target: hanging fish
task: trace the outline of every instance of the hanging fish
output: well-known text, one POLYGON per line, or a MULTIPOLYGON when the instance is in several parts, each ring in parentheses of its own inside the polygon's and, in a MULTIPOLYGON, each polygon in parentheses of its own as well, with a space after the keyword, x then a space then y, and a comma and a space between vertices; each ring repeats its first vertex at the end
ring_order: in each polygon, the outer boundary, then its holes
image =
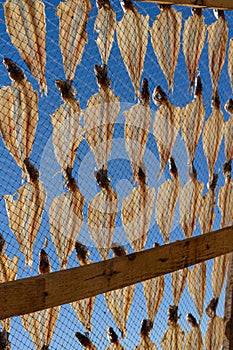
POLYGON ((39 83, 41 93, 47 94, 47 85, 45 76, 46 54, 46 34, 45 11, 45 6, 41 0, 36 1, 30 0, 7 0, 4 6, 6 24, 6 28, 13 44, 19 52, 22 58, 28 66, 32 74, 39 83))
POLYGON ((83 140, 84 132, 83 128, 81 125, 81 109, 78 102, 75 97, 76 93, 75 89, 72 86, 72 81, 65 81, 57 80, 56 85, 61 92, 61 94, 64 104, 60 105, 58 109, 51 115, 53 128, 53 142, 55 155, 58 162, 62 169, 62 170, 67 182, 66 170, 74 168, 73 167, 76 156, 76 152, 78 147, 83 140))
POLYGON ((216 316, 216 309, 218 301, 218 299, 212 299, 206 309, 206 313, 210 318, 204 340, 206 350, 219 350, 222 348, 224 335, 224 321, 222 317, 216 316))
POLYGON ((181 123, 182 137, 185 143, 188 155, 188 165, 193 163, 195 154, 199 139, 201 135, 205 116, 205 107, 203 103, 202 90, 202 85, 200 76, 198 76, 196 80, 196 85, 194 95, 194 100, 189 103, 186 107, 182 109, 182 121, 181 123))
POLYGON ((215 95, 212 98, 212 113, 206 122, 204 127, 202 139, 203 143, 203 149, 207 160, 209 172, 209 182, 210 184, 213 180, 214 168, 217 158, 223 135, 224 129, 224 119, 222 111, 220 109, 220 99, 217 91, 215 95))
POLYGON ((150 95, 147 79, 143 79, 142 86, 142 90, 140 96, 142 100, 128 110, 123 112, 123 115, 126 117, 124 130, 124 134, 126 149, 129 155, 133 172, 135 178, 139 168, 142 164, 149 132, 152 119, 152 116, 149 105, 150 95))
MULTIPOLYGON (((233 185, 231 179, 231 161, 224 164, 223 169, 223 173, 225 177, 225 184, 220 188, 218 196, 218 205, 221 212, 222 219, 221 222, 221 228, 227 227, 232 225, 233 203, 232 199, 233 197, 233 185)), ((212 288, 213 294, 215 298, 219 298, 223 287, 226 271, 229 259, 229 254, 225 254, 227 255, 222 255, 215 258, 213 263, 212 276, 212 288)))
POLYGON ((141 324, 140 336, 141 338, 140 344, 137 345, 134 350, 157 350, 156 344, 152 342, 149 336, 149 334, 151 331, 153 327, 153 322, 151 321, 152 320, 144 319, 141 324))
POLYGON ((109 184, 109 180, 107 176, 107 171, 103 169, 96 173, 96 176, 98 184, 101 188, 101 192, 98 193, 91 201, 88 206, 88 226, 89 232, 91 237, 95 243, 98 250, 101 256, 104 260, 108 259, 108 253, 112 243, 113 234, 114 234, 116 216, 118 211, 118 199, 117 195, 109 184))
POLYGON ((93 262, 88 258, 90 254, 90 253, 88 249, 85 245, 78 241, 76 241, 75 246, 76 254, 77 258, 79 261, 81 266, 89 264, 90 264, 93 262))
POLYGON ((169 5, 159 5, 161 12, 156 18, 150 30, 151 36, 151 40, 153 48, 158 60, 160 66, 167 80, 168 84, 168 91, 173 90, 174 80, 174 75, 177 63, 180 46, 180 37, 182 25, 182 13, 177 11, 169 5))
POLYGON ((27 173, 24 160, 29 157, 33 146, 38 119, 38 95, 37 91, 34 91, 31 83, 27 82, 26 78, 22 70, 11 60, 7 58, 4 58, 3 62, 7 69, 12 82, 11 86, 4 87, 0 89, 1 118, 0 125, 0 129, 5 145, 15 160, 17 164, 22 170, 25 175, 27 173))
POLYGON ((227 24, 223 10, 213 10, 214 14, 217 19, 217 21, 208 26, 208 49, 209 67, 212 84, 213 96, 217 91, 219 78, 225 61, 227 43, 228 39, 228 28, 227 24))
POLYGON ((183 38, 183 50, 186 62, 190 84, 190 90, 192 90, 194 86, 195 77, 198 69, 199 60, 203 50, 206 36, 206 26, 204 22, 204 16, 202 15, 203 11, 201 8, 191 8, 192 14, 184 23, 183 38))
MULTIPOLYGON (((107 307, 115 321, 118 328, 121 333, 122 337, 124 338, 126 334, 126 325, 134 295, 135 285, 130 285, 121 289, 113 290, 104 294, 107 307)), ((115 244, 113 248, 114 257, 118 257, 126 254, 127 252, 125 248, 121 244, 118 248, 115 244)))
MULTIPOLYGON (((0 283, 2 283, 15 280, 17 275, 18 267, 18 256, 14 256, 11 260, 4 252, 6 248, 6 243, 4 238, 2 234, 0 234, 0 283)), ((3 343, 4 343, 4 339, 8 340, 8 338, 7 333, 9 336, 10 330, 10 318, 6 318, 8 319, 0 320, 0 324, 2 325, 3 330, 4 331, 0 333, 0 350, 1 348, 1 338, 3 343), (3 332, 5 331, 6 333, 3 332)), ((9 342, 5 341, 6 345, 9 342)))
MULTIPOLYGON (((58 316, 59 316, 60 306, 59 306, 48 309, 42 310, 32 313, 21 316, 23 326, 28 333, 31 337, 34 344, 37 350, 46 350, 48 349, 54 333, 58 316)), ((41 269, 41 260, 40 258, 39 272, 42 274, 49 272, 47 270, 41 269)), ((49 260, 48 254, 46 257, 49 260)), ((49 265, 51 270, 50 262, 49 265)), ((41 258, 41 253, 40 256, 41 258)))
POLYGON ((154 134, 157 144, 158 150, 160 157, 160 171, 159 175, 161 176, 171 155, 176 139, 180 129, 180 116, 181 108, 176 106, 172 105, 167 96, 160 86, 157 86, 154 90, 152 97, 154 103, 159 107, 155 115, 154 124, 154 134))
POLYGON ((149 226, 151 219, 153 208, 154 208, 155 194, 156 193, 155 188, 149 188, 146 184, 146 179, 145 170, 139 167, 137 177, 138 187, 133 188, 132 192, 128 196, 123 199, 121 216, 122 214, 122 220, 126 234, 131 246, 134 251, 138 251, 143 250, 146 243, 149 226))
POLYGON ((120 343, 119 339, 117 335, 111 326, 110 328, 109 326, 107 333, 109 342, 111 343, 110 346, 109 346, 104 350, 125 350, 125 349, 120 343))
POLYGON ((114 34, 116 26, 116 15, 111 5, 109 0, 96 0, 96 4, 98 9, 98 14, 94 26, 94 30, 98 33, 98 37, 96 41, 100 54, 103 65, 107 65, 114 39, 114 34))
POLYGON ((88 350, 97 350, 97 348, 87 336, 82 334, 83 333, 77 332, 75 334, 76 337, 84 348, 88 350))
POLYGON ((204 305, 206 293, 206 262, 204 261, 203 263, 197 264, 191 269, 188 272, 188 289, 191 296, 193 300, 201 320, 202 320, 204 305))
POLYGON ((143 70, 148 41, 149 19, 149 15, 144 16, 140 15, 138 11, 134 6, 132 0, 121 0, 121 5, 124 11, 124 15, 120 22, 118 22, 116 29, 118 45, 125 65, 130 78, 135 90, 135 96, 139 96, 140 85, 140 81, 143 70))
MULTIPOLYGON (((92 297, 84 299, 78 301, 72 302, 71 305, 75 311, 78 319, 86 329, 87 333, 91 331, 92 326, 91 323, 91 319, 94 307, 95 299, 95 297, 92 297)), ((75 246, 76 251, 78 260, 79 260, 81 266, 87 265, 91 263, 91 260, 87 259, 90 254, 90 253, 88 249, 85 245, 78 241, 76 241, 75 246)))
POLYGON ((11 350, 11 344, 9 340, 9 333, 5 330, 1 331, 0 332, 0 350, 11 350))
POLYGON ((225 122, 224 132, 225 144, 225 151, 226 163, 230 162, 233 158, 233 100, 231 99, 230 99, 226 102, 225 106, 225 110, 230 114, 229 120, 225 122))
POLYGON ((71 171, 66 173, 68 192, 64 193, 54 198, 51 205, 49 210, 50 222, 50 232, 52 240, 57 252, 58 258, 61 264, 61 268, 64 269, 67 265, 68 259, 74 248, 76 239, 80 231, 83 221, 84 195, 83 197, 81 193, 74 178, 73 179, 71 171))
POLYGON ((228 54, 228 72, 230 79, 231 87, 233 91, 233 38, 231 38, 229 43, 228 54))
MULTIPOLYGON (((144 295, 146 300, 147 312, 148 319, 152 322, 153 325, 157 313, 163 298, 165 289, 165 282, 164 275, 161 275, 161 276, 147 280, 142 282, 143 286, 144 295)), ((158 246, 157 242, 156 244, 155 242, 155 247, 158 246)))
POLYGON ((90 0, 67 0, 64 2, 62 2, 58 5, 56 14, 59 18, 59 43, 62 55, 65 75, 67 80, 72 80, 74 79, 76 67, 80 64, 83 54, 85 46, 88 42, 86 28, 90 10, 91 12, 91 4, 90 0))
POLYGON ((17 239, 21 253, 25 256, 25 265, 31 267, 32 267, 32 255, 33 247, 40 225, 46 199, 46 192, 39 178, 39 170, 26 158, 24 162, 26 168, 29 175, 29 182, 18 189, 14 195, 6 195, 4 196, 9 223, 10 228, 14 233, 17 239))
POLYGON ((91 97, 88 101, 86 110, 84 114, 84 124, 86 139, 93 153, 99 170, 103 167, 107 168, 108 158, 110 154, 112 146, 112 140, 115 122, 120 110, 120 101, 119 97, 114 95, 114 92, 110 88, 110 81, 107 74, 107 66, 102 67, 95 65, 95 71, 99 88, 99 91, 91 97))
POLYGON ((178 172, 173 156, 170 159, 170 171, 171 179, 169 179, 160 186, 158 190, 158 196, 156 204, 156 220, 159 227, 162 235, 166 244, 169 243, 170 233, 175 210, 178 200, 181 187, 181 184, 178 177, 178 172))
POLYGON ((173 304, 177 306, 178 306, 181 296, 184 290, 186 284, 186 280, 188 272, 188 269, 186 268, 172 272, 171 277, 172 275, 172 290, 173 304))
POLYGON ((202 334, 200 328, 200 327, 195 318, 191 313, 187 314, 186 319, 187 323, 191 326, 191 330, 186 336, 185 344, 184 346, 184 350, 204 350, 204 348, 202 338, 202 334))
POLYGON ((48 255, 44 249, 41 249, 40 253, 40 257, 39 272, 41 274, 47 273, 51 272, 51 269, 50 260, 48 256, 48 255))
POLYGON ((205 233, 212 232, 214 223, 215 215, 214 211, 216 202, 216 190, 218 178, 218 174, 213 174, 213 179, 212 183, 208 183, 207 186, 209 190, 206 194, 202 197, 200 206, 198 211, 199 223, 203 234, 205 233))
POLYGON ((168 311, 168 329, 166 330, 160 343, 162 350, 168 350, 166 349, 172 350, 183 349, 184 337, 184 331, 181 331, 180 326, 177 322, 179 317, 178 316, 178 307, 176 306, 169 306, 168 311))
POLYGON ((197 174, 196 170, 192 164, 189 168, 189 180, 184 186, 181 190, 180 197, 180 224, 186 238, 190 238, 192 235, 196 225, 196 217, 199 211, 201 203, 202 194, 204 187, 204 183, 200 183, 197 178, 197 174))

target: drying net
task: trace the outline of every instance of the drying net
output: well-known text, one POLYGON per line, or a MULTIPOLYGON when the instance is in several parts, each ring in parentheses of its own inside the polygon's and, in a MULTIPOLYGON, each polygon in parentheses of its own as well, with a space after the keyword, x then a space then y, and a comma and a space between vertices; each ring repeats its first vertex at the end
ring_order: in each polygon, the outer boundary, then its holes
MULTIPOLYGON (((198 235, 232 225, 233 211, 233 195, 231 173, 231 161, 233 157, 233 103, 231 99, 233 83, 233 46, 232 11, 216 11, 176 7, 129 1, 85 0, 50 1, 46 0, 7 0, 0 6, 0 132, 0 209, 0 281, 4 282, 100 261, 198 235)), ((229 255, 227 255, 169 274, 115 291, 55 308, 1 321, 0 345, 1 349, 150 349, 220 349, 223 343, 224 323, 225 280, 229 255)))

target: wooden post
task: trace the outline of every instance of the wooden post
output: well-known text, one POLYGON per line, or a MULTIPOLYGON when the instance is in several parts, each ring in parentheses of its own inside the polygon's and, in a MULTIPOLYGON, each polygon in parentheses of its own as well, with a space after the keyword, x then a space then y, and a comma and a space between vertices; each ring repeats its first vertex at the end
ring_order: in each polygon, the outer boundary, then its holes
POLYGON ((116 258, 87 265, 37 276, 0 284, 0 319, 4 319, 10 317, 29 313, 68 303, 118 289, 184 268, 233 251, 233 226, 213 232, 197 236, 161 246, 116 258))
POLYGON ((194 7, 211 8, 215 8, 225 10, 232 10, 233 8, 233 1, 231 0, 135 0, 138 2, 145 2, 161 4, 177 5, 194 7))
POLYGON ((225 298, 224 318, 225 324, 225 330, 223 346, 223 350, 232 350, 233 348, 233 253, 231 253, 228 266, 228 270, 226 287, 225 298))

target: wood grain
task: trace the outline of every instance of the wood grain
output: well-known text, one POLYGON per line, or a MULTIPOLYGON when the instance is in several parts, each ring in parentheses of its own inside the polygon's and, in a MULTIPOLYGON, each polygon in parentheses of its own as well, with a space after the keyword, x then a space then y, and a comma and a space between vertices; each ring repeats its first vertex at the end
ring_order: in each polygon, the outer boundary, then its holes
POLYGON ((232 10, 233 8, 233 1, 231 0, 158 0, 160 1, 154 0, 136 0, 136 2, 145 2, 161 4, 168 4, 175 5, 190 6, 208 8, 214 8, 226 10, 232 10))
POLYGON ((0 319, 28 313, 47 308, 72 302, 77 300, 96 295, 112 290, 117 289, 161 275, 169 273, 215 257, 233 251, 233 226, 220 230, 151 249, 104 261, 88 265, 23 279, 0 284, 0 319))

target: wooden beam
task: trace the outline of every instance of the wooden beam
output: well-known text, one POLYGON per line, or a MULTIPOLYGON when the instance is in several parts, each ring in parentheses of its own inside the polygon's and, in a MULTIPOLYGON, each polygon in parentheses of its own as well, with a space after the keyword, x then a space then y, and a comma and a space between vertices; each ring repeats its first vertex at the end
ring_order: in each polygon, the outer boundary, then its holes
POLYGON ((144 2, 162 4, 178 5, 194 7, 210 8, 214 8, 226 10, 233 10, 233 1, 231 0, 136 0, 136 2, 144 2))
POLYGON ((104 293, 111 290, 122 288, 126 286, 172 272, 215 257, 233 251, 233 226, 213 232, 147 250, 108 260, 88 265, 37 276, 0 284, 0 319, 32 312, 68 303, 88 297, 104 293))

